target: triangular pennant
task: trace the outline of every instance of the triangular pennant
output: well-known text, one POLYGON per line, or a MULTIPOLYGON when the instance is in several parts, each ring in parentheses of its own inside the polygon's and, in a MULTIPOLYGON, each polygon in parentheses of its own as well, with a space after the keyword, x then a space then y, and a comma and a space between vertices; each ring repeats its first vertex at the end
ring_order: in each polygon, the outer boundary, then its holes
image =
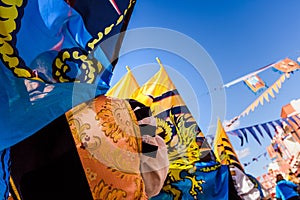
POLYGON ((247 143, 248 143, 248 139, 247 134, 245 130, 246 129, 241 128, 243 129, 239 129, 239 131, 241 131, 245 138, 247 143))
POLYGON ((280 78, 281 83, 283 83, 285 81, 286 77, 285 73, 284 76, 283 74, 280 78))
POLYGON ((292 127, 290 123, 287 118, 282 118, 282 119, 288 126, 292 127))
POLYGON ((152 114, 157 118, 157 133, 165 140, 169 153, 170 168, 176 169, 180 168, 185 169, 192 167, 195 162, 202 161, 200 159, 215 160, 213 152, 205 137, 180 95, 170 77, 158 58, 157 59, 160 66, 159 71, 134 93, 135 99, 136 100, 150 107, 152 114), (180 150, 185 149, 185 152, 180 150))
POLYGON ((135 91, 139 89, 139 85, 128 66, 127 69, 127 73, 112 87, 109 90, 106 94, 108 96, 120 98, 124 99, 129 98, 134 98, 132 96, 135 91))
POLYGON ((299 125, 295 119, 294 120, 293 116, 291 116, 287 118, 292 121, 294 123, 299 127, 299 125))
POLYGON ((274 122, 270 121, 271 122, 266 122, 273 127, 274 131, 277 131, 276 125, 272 123, 274 122))
POLYGON ((215 139, 214 144, 214 150, 217 160, 222 164, 227 165, 231 165, 231 164, 238 167, 239 169, 243 170, 243 168, 233 147, 224 129, 220 120, 219 118, 218 121, 215 139))
POLYGON ((268 94, 273 98, 275 98, 274 94, 272 89, 273 89, 272 87, 269 91, 268 89, 268 94))
POLYGON ((256 125, 254 126, 256 130, 260 133, 260 134, 264 139, 264 136, 259 126, 260 125, 256 125))
POLYGON ((237 130, 235 130, 233 131, 226 132, 231 135, 238 136, 239 137, 241 142, 241 146, 243 146, 244 142, 243 141, 243 137, 241 133, 237 130))
POLYGON ((282 129, 284 128, 282 122, 279 120, 275 120, 274 122, 279 125, 282 129))
POLYGON ((281 88, 282 84, 280 80, 275 82, 277 83, 275 84, 279 87, 276 89, 281 88))
POLYGON ((263 96, 266 101, 269 102, 269 96, 268 91, 270 90, 267 90, 264 94, 263 92, 263 96))
POLYGON ((267 124, 268 123, 264 123, 260 125, 264 128, 265 131, 271 139, 273 138, 270 130, 267 124))
MULTIPOLYGON (((273 85, 272 89, 277 93, 279 93, 278 85, 277 82, 281 82, 279 81, 275 82, 277 83, 273 85)), ((280 87, 279 86, 279 88, 280 88, 280 87)))
POLYGON ((261 105, 265 104, 264 103, 264 99, 263 96, 260 96, 258 99, 261 105))
POLYGON ((257 136, 257 135, 253 129, 252 127, 247 127, 246 129, 248 130, 257 142, 261 145, 261 143, 258 137, 257 136))
POLYGON ((259 100, 255 100, 257 101, 253 101, 255 102, 253 103, 255 107, 257 107, 259 103, 259 100))

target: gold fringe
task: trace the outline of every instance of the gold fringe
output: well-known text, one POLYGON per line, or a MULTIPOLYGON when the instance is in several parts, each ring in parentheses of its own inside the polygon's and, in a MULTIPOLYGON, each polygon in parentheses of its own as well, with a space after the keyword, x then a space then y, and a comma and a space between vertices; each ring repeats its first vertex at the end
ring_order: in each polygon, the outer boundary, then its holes
POLYGON ((19 193, 17 189, 11 176, 10 177, 10 181, 9 181, 11 185, 13 191, 17 199, 17 200, 21 200, 20 194, 19 193))

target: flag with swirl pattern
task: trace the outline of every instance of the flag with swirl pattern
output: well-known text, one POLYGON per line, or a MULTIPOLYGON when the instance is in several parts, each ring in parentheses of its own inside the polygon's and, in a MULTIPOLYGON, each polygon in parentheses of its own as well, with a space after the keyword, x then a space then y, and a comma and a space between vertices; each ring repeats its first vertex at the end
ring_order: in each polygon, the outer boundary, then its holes
POLYGON ((172 174, 177 181, 175 182, 169 182, 169 190, 164 189, 156 196, 151 198, 151 200, 162 200, 160 199, 169 200, 177 199, 192 200, 196 199, 203 200, 212 200, 216 199, 221 200, 226 200, 230 199, 229 188, 229 175, 228 166, 222 165, 214 161, 208 162, 199 162, 195 163, 195 168, 188 170, 173 169, 172 174))
POLYGON ((0 0, 0 21, 1 27, 0 36, 0 111, 1 115, 0 126, 2 132, 0 138, 0 151, 11 146, 30 136, 73 107, 98 95, 103 94, 108 90, 113 68, 116 63, 120 46, 124 34, 115 35, 126 30, 135 2, 135 0, 117 1, 112 5, 111 1, 73 0, 64 1, 60 0, 10 0, 0 0))

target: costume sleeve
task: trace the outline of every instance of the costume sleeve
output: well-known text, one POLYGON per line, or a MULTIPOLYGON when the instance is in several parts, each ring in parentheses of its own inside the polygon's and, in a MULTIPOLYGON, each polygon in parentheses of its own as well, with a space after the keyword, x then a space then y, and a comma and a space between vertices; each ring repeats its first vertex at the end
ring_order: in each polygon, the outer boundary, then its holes
POLYGON ((286 183, 289 187, 293 188, 297 188, 298 186, 298 185, 290 181, 286 181, 286 183))

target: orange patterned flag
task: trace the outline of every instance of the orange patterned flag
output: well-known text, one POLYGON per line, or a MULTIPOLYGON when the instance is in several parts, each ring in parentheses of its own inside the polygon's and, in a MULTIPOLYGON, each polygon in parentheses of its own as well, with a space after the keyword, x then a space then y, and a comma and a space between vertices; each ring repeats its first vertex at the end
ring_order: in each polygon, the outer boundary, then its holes
POLYGON ((263 80, 257 75, 254 75, 250 77, 245 80, 244 81, 249 88, 255 93, 259 91, 265 87, 265 84, 263 80))
POLYGON ((285 73, 291 72, 300 68, 300 67, 297 62, 294 61, 288 58, 286 58, 280 61, 275 64, 274 65, 273 67, 278 70, 285 73))

